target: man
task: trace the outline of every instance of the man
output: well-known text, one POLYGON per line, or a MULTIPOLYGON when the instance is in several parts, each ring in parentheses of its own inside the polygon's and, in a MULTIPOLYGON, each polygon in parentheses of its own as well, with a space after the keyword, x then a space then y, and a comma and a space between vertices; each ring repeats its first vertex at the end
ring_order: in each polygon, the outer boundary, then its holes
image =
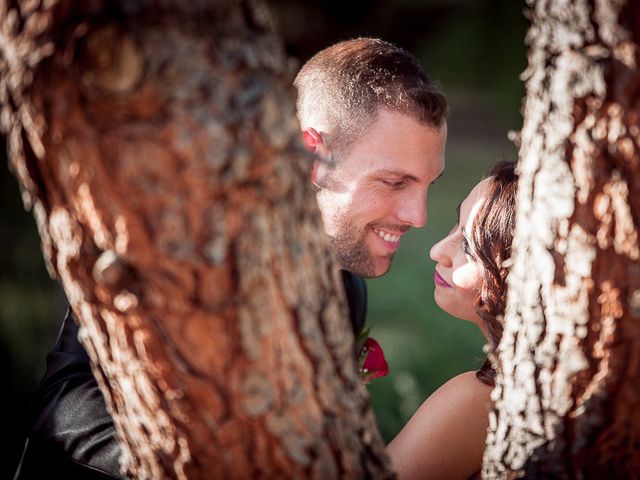
MULTIPOLYGON (((317 189, 317 198, 325 229, 330 238, 341 267, 354 333, 363 326, 366 305, 366 290, 362 277, 376 277, 386 273, 403 234, 413 227, 422 227, 426 222, 426 198, 428 187, 443 172, 446 135, 446 99, 412 56, 389 43, 373 39, 357 39, 339 43, 318 53, 303 66, 294 82, 298 92, 297 107, 305 145, 319 157, 312 167, 311 180, 317 189)), ((77 340, 77 328, 70 313, 65 320, 58 343, 47 359, 47 372, 40 386, 35 407, 37 419, 27 443, 16 479, 39 478, 44 471, 68 478, 124 478, 119 470, 119 446, 113 424, 89 367, 88 357, 77 340)))
POLYGON ((298 91, 297 108, 305 143, 326 162, 315 162, 312 173, 312 181, 318 188, 317 197, 326 232, 330 237, 341 268, 365 277, 381 276, 389 269, 393 255, 399 245, 401 236, 412 227, 422 227, 426 222, 426 196, 429 185, 443 173, 446 135, 446 100, 413 57, 389 43, 372 39, 358 39, 337 44, 318 53, 303 66, 294 83, 298 91))

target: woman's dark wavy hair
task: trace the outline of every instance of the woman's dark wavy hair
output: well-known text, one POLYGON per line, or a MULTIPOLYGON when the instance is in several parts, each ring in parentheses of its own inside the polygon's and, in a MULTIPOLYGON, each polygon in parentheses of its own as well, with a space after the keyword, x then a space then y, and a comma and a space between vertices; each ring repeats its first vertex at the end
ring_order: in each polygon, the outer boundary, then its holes
MULTIPOLYGON (((515 223, 515 209, 517 186, 517 176, 515 172, 515 164, 510 162, 500 162, 489 173, 489 190, 474 219, 470 241, 472 251, 477 260, 481 262, 484 268, 484 281, 475 303, 477 313, 484 323, 486 327, 491 357, 498 344, 503 330, 502 319, 506 304, 506 280, 508 269, 505 263, 510 257, 515 223)), ((484 384, 495 385, 495 371, 488 357, 476 375, 484 384)))

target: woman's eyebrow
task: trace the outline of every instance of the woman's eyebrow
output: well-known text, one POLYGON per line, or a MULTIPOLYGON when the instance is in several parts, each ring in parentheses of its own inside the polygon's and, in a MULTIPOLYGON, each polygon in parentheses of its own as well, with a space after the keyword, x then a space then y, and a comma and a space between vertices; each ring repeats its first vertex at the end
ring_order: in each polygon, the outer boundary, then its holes
POLYGON ((457 219, 457 224, 461 223, 460 222, 460 215, 461 203, 456 207, 457 219))

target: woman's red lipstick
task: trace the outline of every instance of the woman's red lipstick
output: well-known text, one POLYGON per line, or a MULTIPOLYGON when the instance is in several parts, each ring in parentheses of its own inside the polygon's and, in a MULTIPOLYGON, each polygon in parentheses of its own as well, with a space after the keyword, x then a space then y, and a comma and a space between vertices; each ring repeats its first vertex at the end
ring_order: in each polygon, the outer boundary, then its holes
POLYGON ((441 286, 439 287, 451 288, 451 284, 450 286, 436 270, 434 276, 434 281, 436 285, 441 286))

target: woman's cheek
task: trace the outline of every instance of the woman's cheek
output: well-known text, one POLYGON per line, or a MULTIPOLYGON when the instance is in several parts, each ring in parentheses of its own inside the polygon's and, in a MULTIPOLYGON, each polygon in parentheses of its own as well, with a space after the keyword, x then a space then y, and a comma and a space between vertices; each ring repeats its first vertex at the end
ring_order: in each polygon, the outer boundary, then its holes
POLYGON ((475 262, 470 262, 454 270, 452 277, 452 281, 456 287, 467 290, 476 289, 480 286, 481 279, 482 280, 480 267, 475 262))

